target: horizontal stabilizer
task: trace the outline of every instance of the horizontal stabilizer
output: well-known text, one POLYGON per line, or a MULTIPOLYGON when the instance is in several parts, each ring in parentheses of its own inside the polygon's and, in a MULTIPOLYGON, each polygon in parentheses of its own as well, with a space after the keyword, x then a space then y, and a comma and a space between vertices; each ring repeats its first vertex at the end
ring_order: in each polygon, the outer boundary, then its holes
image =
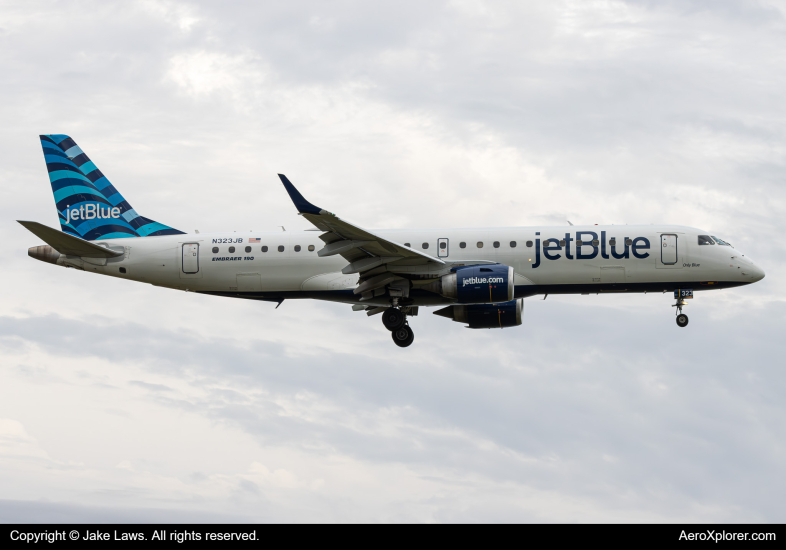
POLYGON ((123 255, 124 251, 113 251, 101 246, 96 245, 82 239, 49 227, 37 222, 17 220, 18 222, 53 248, 62 254, 69 255, 92 258, 109 258, 123 255))

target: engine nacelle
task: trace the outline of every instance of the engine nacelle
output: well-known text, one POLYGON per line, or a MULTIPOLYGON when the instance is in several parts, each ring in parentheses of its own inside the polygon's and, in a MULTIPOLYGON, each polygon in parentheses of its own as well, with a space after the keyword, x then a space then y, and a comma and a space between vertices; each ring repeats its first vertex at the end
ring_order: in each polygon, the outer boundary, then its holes
POLYGON ((497 304, 453 305, 434 312, 434 314, 450 318, 454 321, 468 324, 468 328, 479 329, 504 328, 522 325, 523 299, 519 299, 497 304))
POLYGON ((462 267, 453 272, 443 276, 439 280, 422 287, 426 290, 432 291, 461 303, 498 303, 511 301, 514 297, 514 276, 512 267, 503 265, 483 265, 462 267))

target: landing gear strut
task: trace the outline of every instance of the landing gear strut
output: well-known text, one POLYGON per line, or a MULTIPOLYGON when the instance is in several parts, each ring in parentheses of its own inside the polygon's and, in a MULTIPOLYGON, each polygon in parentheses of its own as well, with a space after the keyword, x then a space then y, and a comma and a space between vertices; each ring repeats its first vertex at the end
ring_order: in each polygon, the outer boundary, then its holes
POLYGON ((684 299, 680 297, 681 298, 677 298, 677 303, 672 306, 677 308, 677 312, 676 321, 677 325, 682 328, 687 326, 689 321, 688 316, 682 312, 682 307, 687 305, 684 299))
POLYGON ((392 338, 396 345, 400 347, 407 347, 413 343, 414 339, 414 333, 407 323, 403 323, 398 329, 392 331, 392 338))

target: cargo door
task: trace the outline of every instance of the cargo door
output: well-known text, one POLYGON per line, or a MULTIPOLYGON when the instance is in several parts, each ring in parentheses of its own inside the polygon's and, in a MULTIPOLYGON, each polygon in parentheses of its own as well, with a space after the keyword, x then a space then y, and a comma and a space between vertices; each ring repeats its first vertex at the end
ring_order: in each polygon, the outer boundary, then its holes
POLYGON ((620 284, 625 283, 625 268, 622 266, 605 266, 600 268, 601 274, 601 284, 620 284))
POLYGON ((261 275, 258 273, 238 273, 236 276, 237 292, 261 292, 262 288, 261 275))

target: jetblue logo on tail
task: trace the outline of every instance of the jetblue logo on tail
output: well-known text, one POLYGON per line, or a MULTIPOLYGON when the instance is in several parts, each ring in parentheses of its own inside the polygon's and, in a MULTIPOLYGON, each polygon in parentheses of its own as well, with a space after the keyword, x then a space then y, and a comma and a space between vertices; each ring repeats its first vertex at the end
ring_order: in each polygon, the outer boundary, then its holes
POLYGON ((72 220, 109 219, 115 219, 120 218, 120 209, 116 207, 108 208, 102 208, 98 205, 94 204, 86 204, 79 207, 71 209, 67 205, 65 213, 66 223, 70 224, 72 220))

